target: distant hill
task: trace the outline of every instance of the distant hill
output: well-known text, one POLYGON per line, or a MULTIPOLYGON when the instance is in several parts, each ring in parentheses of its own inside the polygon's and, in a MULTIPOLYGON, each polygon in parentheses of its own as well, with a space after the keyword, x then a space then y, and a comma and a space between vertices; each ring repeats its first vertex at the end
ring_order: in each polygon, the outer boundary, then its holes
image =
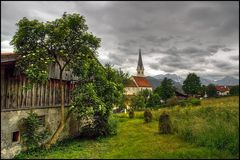
MULTIPOLYGON (((146 77, 146 78, 153 87, 153 89, 155 89, 159 86, 160 86, 161 83, 163 79, 157 79, 153 77, 149 76, 146 77)), ((182 93, 184 93, 184 91, 182 89, 182 84, 178 82, 174 81, 173 82, 173 83, 176 88, 176 90, 182 93)))
MULTIPOLYGON (((149 75, 149 81, 153 82, 151 83, 155 88, 160 81, 161 84, 161 82, 164 78, 165 77, 169 79, 172 79, 174 83, 176 83, 178 85, 183 85, 183 82, 185 79, 175 74, 161 74, 151 77, 149 75)), ((216 81, 210 80, 204 77, 200 77, 201 84, 206 85, 206 86, 210 84, 211 83, 215 84, 216 85, 227 85, 225 86, 231 85, 229 86, 234 85, 238 85, 239 83, 239 79, 233 78, 235 77, 227 76, 222 79, 216 81)))
POLYGON ((214 84, 223 85, 238 85, 239 83, 239 79, 233 78, 235 77, 227 76, 222 79, 214 82, 216 83, 214 84))

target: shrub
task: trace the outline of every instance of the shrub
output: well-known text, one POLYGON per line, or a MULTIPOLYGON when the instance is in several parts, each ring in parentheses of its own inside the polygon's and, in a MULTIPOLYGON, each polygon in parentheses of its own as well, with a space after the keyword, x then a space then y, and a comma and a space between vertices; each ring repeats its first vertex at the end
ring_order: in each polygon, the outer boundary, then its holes
POLYGON ((135 110, 131 109, 129 111, 129 118, 134 118, 134 111, 135 110))
POLYGON ((111 116, 109 118, 107 117, 96 116, 94 119, 93 123, 87 125, 83 127, 82 126, 81 137, 90 138, 95 138, 102 137, 110 135, 114 135, 117 134, 117 128, 118 120, 111 116))
POLYGON ((150 110, 148 109, 144 111, 144 121, 147 123, 152 121, 152 114, 150 110))
POLYGON ((183 107, 190 105, 189 101, 187 100, 179 100, 178 102, 178 106, 179 105, 183 107))
POLYGON ((201 105, 201 101, 199 99, 193 98, 188 101, 194 106, 196 106, 201 105))
POLYGON ((118 120, 112 116, 110 116, 108 122, 107 127, 107 131, 109 135, 116 135, 117 133, 118 120))
POLYGON ((162 134, 168 134, 172 132, 171 125, 171 123, 169 113, 168 115, 165 111, 160 115, 159 120, 159 133, 162 134))
POLYGON ((37 114, 31 111, 32 112, 28 113, 28 117, 27 118, 23 118, 19 123, 19 127, 21 132, 22 132, 22 136, 23 144, 25 144, 27 148, 27 150, 33 150, 38 147, 41 146, 39 145, 45 141, 50 134, 50 133, 49 129, 45 129, 41 131, 39 131, 40 127, 40 123, 37 114))
POLYGON ((174 96, 174 97, 169 98, 166 103, 168 107, 169 106, 174 106, 178 104, 178 100, 177 97, 174 96))

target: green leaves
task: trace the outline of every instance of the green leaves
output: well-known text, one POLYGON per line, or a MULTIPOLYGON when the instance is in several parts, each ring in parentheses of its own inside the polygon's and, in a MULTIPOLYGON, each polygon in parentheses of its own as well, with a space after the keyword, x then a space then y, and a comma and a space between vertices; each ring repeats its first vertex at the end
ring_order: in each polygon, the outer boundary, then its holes
POLYGON ((189 73, 186 79, 183 83, 183 86, 182 87, 185 93, 193 95, 199 94, 201 91, 201 85, 200 78, 194 73, 189 73))

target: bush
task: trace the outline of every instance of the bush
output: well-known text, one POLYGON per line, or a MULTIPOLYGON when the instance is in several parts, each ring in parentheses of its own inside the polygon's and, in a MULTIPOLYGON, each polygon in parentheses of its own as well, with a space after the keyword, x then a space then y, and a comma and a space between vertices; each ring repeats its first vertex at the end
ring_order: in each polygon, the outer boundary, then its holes
POLYGON ((118 120, 112 116, 110 116, 108 122, 107 127, 107 131, 109 135, 116 135, 117 133, 118 120))
POLYGON ((179 105, 183 107, 191 105, 190 104, 188 100, 179 100, 178 102, 178 106, 179 105))
POLYGON ((23 144, 25 144, 27 148, 27 150, 34 150, 34 149, 39 147, 41 143, 43 143, 47 138, 50 134, 50 133, 49 129, 45 129, 41 131, 39 131, 40 127, 40 124, 37 113, 32 112, 28 113, 28 118, 24 118, 19 122, 19 126, 21 133, 22 131, 22 136, 23 144))
POLYGON ((132 118, 130 119, 134 118, 134 111, 135 110, 131 109, 129 111, 129 118, 132 118))
POLYGON ((152 121, 152 114, 150 110, 148 109, 144 111, 144 121, 147 123, 152 121))
POLYGON ((169 98, 166 103, 167 106, 174 106, 178 104, 178 98, 174 96, 174 97, 169 98))
POLYGON ((159 120, 159 133, 162 134, 168 134, 172 132, 171 125, 170 117, 169 114, 168 114, 165 112, 164 112, 160 115, 159 120))
POLYGON ((188 101, 194 106, 196 106, 201 105, 201 101, 199 99, 193 98, 188 101))

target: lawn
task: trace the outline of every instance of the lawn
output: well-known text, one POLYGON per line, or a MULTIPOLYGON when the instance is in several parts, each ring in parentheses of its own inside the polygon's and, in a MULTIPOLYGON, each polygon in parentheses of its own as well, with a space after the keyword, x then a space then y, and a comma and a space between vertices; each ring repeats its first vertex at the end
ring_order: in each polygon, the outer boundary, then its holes
POLYGON ((177 106, 170 109, 163 109, 153 112, 153 116, 154 120, 150 123, 144 123, 142 116, 143 112, 137 112, 135 119, 129 119, 126 114, 121 114, 115 115, 119 122, 117 135, 110 137, 96 140, 78 139, 69 140, 63 143, 60 143, 55 147, 48 151, 43 150, 26 154, 22 153, 15 158, 37 158, 42 159, 65 158, 69 159, 74 158, 145 158, 225 158, 238 158, 239 151, 236 153, 230 151, 234 150, 238 144, 239 139, 236 139, 239 134, 235 126, 239 126, 239 122, 235 119, 239 117, 238 102, 238 97, 228 97, 226 98, 222 98, 202 101, 202 106, 180 108, 177 106), (158 134, 158 123, 157 118, 163 110, 167 110, 172 118, 172 120, 175 125, 176 133, 169 135, 162 135, 158 134), (221 148, 222 138, 226 146, 229 144, 230 149, 225 147, 221 148), (189 133, 188 137, 184 138, 185 132, 189 133), (218 124, 218 119, 220 124, 221 125, 211 126, 218 124))

